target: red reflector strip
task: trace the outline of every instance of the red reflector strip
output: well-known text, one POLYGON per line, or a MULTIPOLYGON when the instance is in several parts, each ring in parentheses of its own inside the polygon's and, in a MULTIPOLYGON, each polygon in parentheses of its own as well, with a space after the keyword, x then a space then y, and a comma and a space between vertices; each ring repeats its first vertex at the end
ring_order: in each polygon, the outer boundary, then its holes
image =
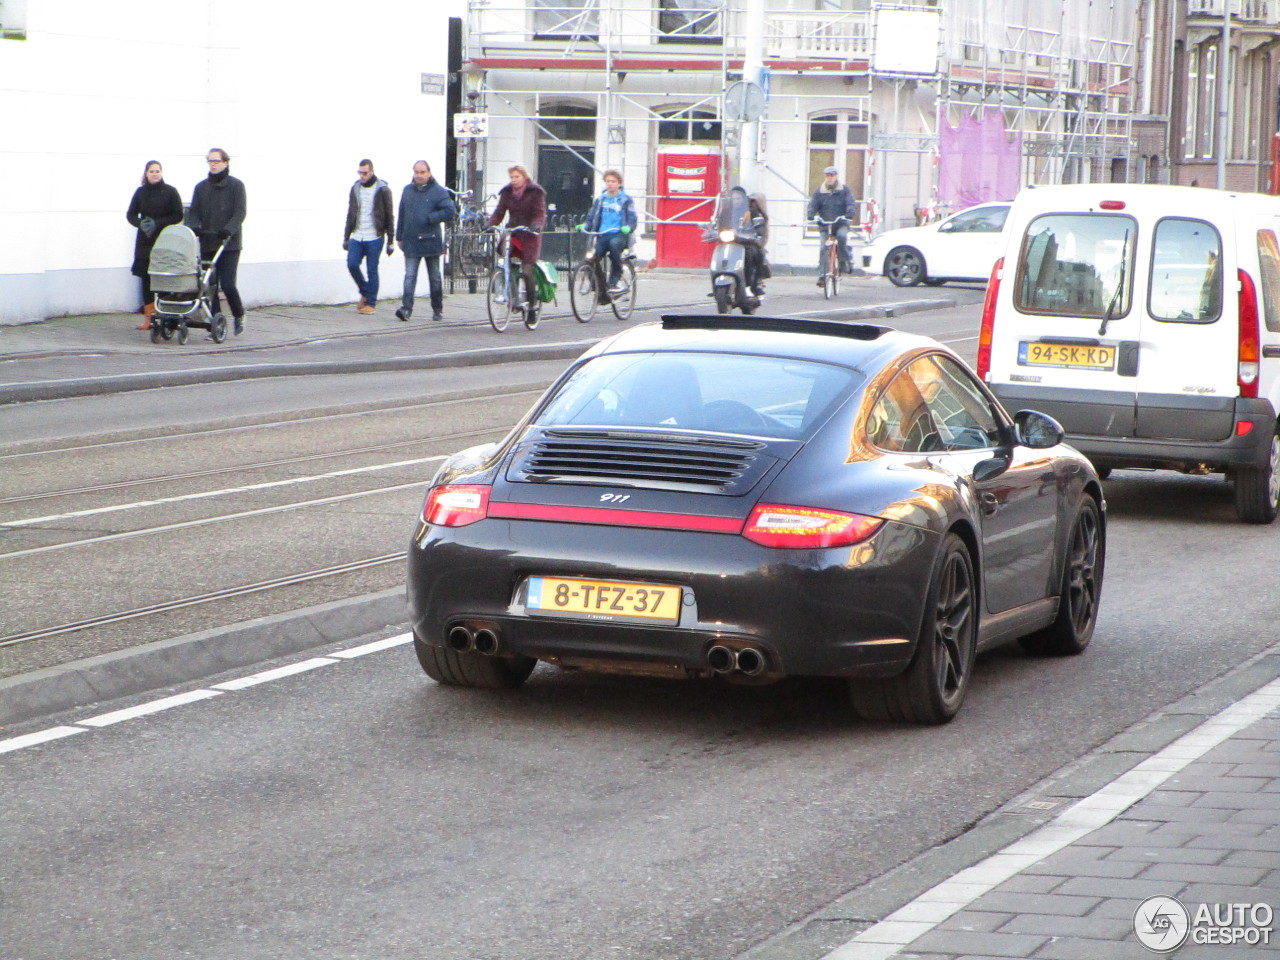
POLYGON ((741 531, 744 523, 742 519, 616 509, 502 502, 489 502, 489 517, 641 527, 735 534, 741 531))
POLYGON ((1241 437, 1248 435, 1253 430, 1253 423, 1250 421, 1237 421, 1235 432, 1236 436, 1241 437))

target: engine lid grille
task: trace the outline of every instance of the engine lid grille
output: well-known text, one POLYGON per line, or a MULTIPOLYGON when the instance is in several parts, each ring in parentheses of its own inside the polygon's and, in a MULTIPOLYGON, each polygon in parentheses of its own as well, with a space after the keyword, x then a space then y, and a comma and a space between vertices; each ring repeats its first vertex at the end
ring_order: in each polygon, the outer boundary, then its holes
POLYGON ((519 446, 507 478, 515 482, 598 484, 644 487, 737 495, 748 491, 779 459, 765 452, 767 445, 763 442, 688 433, 560 429, 545 431, 519 446))

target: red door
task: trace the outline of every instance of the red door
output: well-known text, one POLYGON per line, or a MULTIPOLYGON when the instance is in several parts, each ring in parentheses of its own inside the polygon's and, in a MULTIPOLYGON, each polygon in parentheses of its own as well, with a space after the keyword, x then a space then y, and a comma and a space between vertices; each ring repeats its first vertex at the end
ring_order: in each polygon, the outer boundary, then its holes
POLYGON ((710 248, 703 239, 703 225, 713 218, 715 201, 720 191, 720 156, 707 154, 658 153, 658 159, 656 249, 658 265, 664 267, 694 267, 707 266, 710 248))

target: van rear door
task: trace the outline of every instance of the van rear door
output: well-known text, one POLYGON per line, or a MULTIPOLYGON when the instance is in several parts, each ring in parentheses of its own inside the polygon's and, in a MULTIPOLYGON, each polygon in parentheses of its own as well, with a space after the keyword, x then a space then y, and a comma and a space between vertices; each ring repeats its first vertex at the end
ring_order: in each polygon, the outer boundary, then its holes
POLYGON ((992 344, 989 380, 1002 396, 1015 397, 1058 419, 1069 434, 1115 437, 1134 435, 1137 391, 1136 365, 1142 320, 1134 306, 1134 266, 1141 239, 1137 220, 1126 213, 1096 212, 1050 212, 1030 219, 1019 243, 1019 251, 1012 272, 1007 267, 999 297, 997 332, 992 344))
POLYGON ((1141 317, 1136 385, 1137 399, 1134 436, 1145 438, 1217 441, 1229 438, 1234 427, 1238 325, 1236 314, 1237 296, 1234 267, 1230 272, 1231 283, 1226 283, 1223 237, 1207 220, 1169 215, 1154 221, 1146 302, 1136 313, 1141 317))

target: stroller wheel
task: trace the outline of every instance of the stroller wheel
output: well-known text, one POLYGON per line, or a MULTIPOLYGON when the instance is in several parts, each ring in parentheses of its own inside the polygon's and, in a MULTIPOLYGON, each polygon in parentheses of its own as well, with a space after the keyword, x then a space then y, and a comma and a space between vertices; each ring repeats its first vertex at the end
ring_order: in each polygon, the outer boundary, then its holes
POLYGON ((181 346, 186 343, 188 339, 188 326, 185 320, 181 320, 178 325, 177 336, 178 342, 181 346))
POLYGON ((174 334, 175 328, 171 321, 167 320, 159 320, 157 322, 160 329, 160 333, 164 340, 168 340, 172 339, 174 334))
POLYGON ((217 313, 211 318, 210 325, 210 331, 212 338, 215 343, 222 343, 226 340, 227 332, 226 320, 223 314, 217 313))
POLYGON ((162 320, 152 319, 150 324, 149 333, 150 339, 153 344, 158 343, 161 337, 161 331, 164 325, 162 320))

